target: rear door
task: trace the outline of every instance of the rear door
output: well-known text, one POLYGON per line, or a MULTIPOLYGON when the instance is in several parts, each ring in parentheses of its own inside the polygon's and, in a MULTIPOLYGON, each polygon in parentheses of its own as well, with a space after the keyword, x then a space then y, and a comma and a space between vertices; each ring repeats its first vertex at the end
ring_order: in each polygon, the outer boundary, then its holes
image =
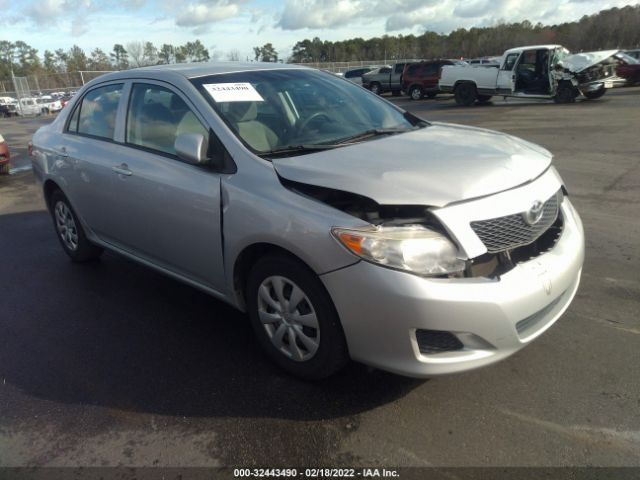
POLYGON ((404 72, 405 63, 398 63, 394 65, 390 80, 390 89, 393 91, 397 91, 401 90, 401 85, 403 70, 404 72))
POLYGON ((111 171, 113 198, 110 208, 113 228, 109 232, 109 242, 156 265, 222 292, 224 281, 221 236, 221 198, 220 191, 221 175, 208 167, 191 165, 180 160, 175 153, 174 143, 177 136, 183 133, 200 133, 208 139, 211 134, 202 117, 183 93, 167 83, 146 80, 131 83, 122 142, 117 145, 110 165, 111 171))
POLYGON ((76 211, 84 222, 99 237, 104 237, 111 228, 109 211, 113 199, 111 188, 112 175, 111 168, 114 156, 116 120, 119 112, 124 106, 121 102, 124 85, 123 81, 99 85, 86 92, 81 100, 76 103, 63 131, 50 153, 56 166, 56 174, 62 178, 65 193, 76 211))

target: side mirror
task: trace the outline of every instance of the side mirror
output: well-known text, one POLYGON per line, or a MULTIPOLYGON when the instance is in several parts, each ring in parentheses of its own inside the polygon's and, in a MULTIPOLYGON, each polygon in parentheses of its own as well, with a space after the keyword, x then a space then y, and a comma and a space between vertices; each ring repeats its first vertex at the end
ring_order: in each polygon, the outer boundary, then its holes
POLYGON ((183 133, 178 136, 175 141, 174 146, 176 154, 179 158, 187 163, 195 165, 202 165, 208 162, 207 152, 208 146, 204 136, 198 133, 183 133))

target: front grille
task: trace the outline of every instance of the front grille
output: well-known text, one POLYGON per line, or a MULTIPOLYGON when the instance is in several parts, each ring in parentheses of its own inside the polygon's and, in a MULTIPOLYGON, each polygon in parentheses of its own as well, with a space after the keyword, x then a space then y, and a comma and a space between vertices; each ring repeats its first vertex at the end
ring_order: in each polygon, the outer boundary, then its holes
POLYGON ((456 336, 451 333, 446 331, 428 330, 418 329, 416 332, 416 339, 419 347, 419 351, 424 354, 429 354, 460 350, 464 347, 461 341, 456 336))
POLYGON ((470 222, 471 227, 486 247, 489 253, 496 253, 512 249, 532 243, 546 231, 557 220, 562 194, 560 190, 542 205, 542 217, 531 226, 525 221, 524 212, 480 221, 474 221, 470 222))

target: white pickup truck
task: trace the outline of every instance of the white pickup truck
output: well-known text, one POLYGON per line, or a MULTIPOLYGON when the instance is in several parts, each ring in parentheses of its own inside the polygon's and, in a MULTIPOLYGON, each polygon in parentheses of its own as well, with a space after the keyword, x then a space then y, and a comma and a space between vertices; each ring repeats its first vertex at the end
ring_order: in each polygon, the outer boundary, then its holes
POLYGON ((576 54, 572 56, 568 50, 559 45, 541 45, 513 48, 504 52, 498 68, 484 68, 464 66, 443 66, 439 84, 440 91, 454 93, 457 104, 467 106, 477 102, 487 102, 493 95, 531 98, 552 99, 558 103, 570 103, 582 94, 588 99, 600 98, 616 82, 615 64, 608 61, 618 50, 576 54))

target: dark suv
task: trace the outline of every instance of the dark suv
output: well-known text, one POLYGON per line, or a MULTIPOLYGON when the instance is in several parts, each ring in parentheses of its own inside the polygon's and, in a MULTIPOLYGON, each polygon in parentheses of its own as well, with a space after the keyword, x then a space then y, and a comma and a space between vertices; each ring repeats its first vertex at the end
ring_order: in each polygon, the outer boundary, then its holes
POLYGON ((429 98, 434 98, 438 93, 442 93, 438 89, 438 84, 441 68, 448 65, 466 65, 465 62, 458 60, 436 60, 424 61, 407 65, 403 71, 402 89, 411 99, 416 100, 422 99, 425 95, 429 98))

